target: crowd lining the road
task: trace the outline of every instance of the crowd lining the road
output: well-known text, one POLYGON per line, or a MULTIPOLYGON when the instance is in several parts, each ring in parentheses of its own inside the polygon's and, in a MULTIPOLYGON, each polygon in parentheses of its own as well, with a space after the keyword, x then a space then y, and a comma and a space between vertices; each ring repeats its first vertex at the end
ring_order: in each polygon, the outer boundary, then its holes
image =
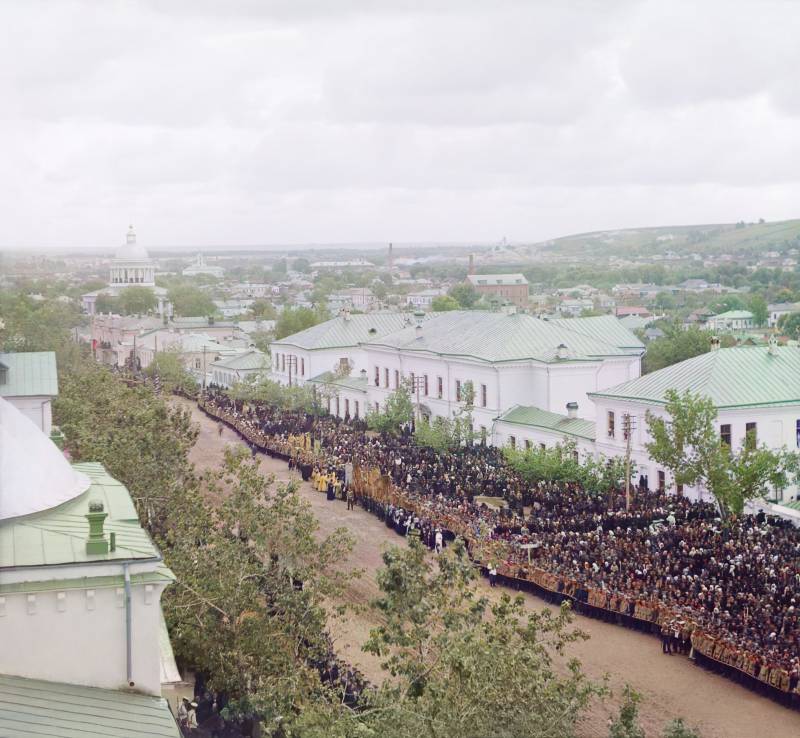
POLYGON ((510 586, 534 590, 554 601, 569 599, 579 612, 661 635, 664 653, 686 653, 704 665, 796 705, 800 699, 800 531, 785 520, 746 515, 722 525, 712 505, 661 492, 638 490, 632 510, 626 512, 623 495, 591 495, 574 484, 527 483, 507 464, 501 449, 476 444, 445 455, 415 443, 412 435, 382 436, 367 431, 363 422, 285 411, 263 404, 244 405, 211 388, 198 402, 205 412, 233 427, 254 448, 286 460, 330 497, 349 496, 403 534, 418 533, 426 544, 435 548, 437 539, 463 536, 473 560, 510 586), (505 499, 506 509, 482 504, 480 496, 505 499))

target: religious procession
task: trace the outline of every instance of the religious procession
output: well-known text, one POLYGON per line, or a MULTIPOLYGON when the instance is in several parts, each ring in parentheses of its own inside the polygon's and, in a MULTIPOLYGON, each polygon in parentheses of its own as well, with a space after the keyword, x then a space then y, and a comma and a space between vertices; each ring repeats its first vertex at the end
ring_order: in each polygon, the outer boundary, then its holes
POLYGON ((197 400, 203 412, 234 429, 257 451, 285 460, 322 494, 365 508, 402 536, 418 536, 425 545, 437 552, 458 536, 463 539, 474 563, 495 583, 535 593, 556 604, 567 600, 577 612, 661 637, 663 655, 680 654, 789 706, 800 707, 800 531, 780 518, 744 515, 723 526, 713 505, 646 489, 639 490, 634 507, 626 511, 624 495, 591 495, 576 484, 527 483, 506 463, 501 449, 477 443, 446 454, 416 444, 410 431, 387 437, 368 431, 363 421, 288 412, 261 403, 244 405, 212 387, 197 400), (502 498, 504 506, 487 506, 483 497, 502 498))

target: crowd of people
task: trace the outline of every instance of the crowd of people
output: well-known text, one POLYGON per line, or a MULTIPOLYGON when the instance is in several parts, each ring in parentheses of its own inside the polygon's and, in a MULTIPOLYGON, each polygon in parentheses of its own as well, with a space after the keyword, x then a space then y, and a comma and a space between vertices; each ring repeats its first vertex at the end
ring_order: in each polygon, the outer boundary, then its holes
POLYGON ((330 416, 315 417, 260 404, 243 405, 212 389, 199 400, 208 413, 234 426, 255 448, 291 461, 306 479, 324 480, 324 491, 345 497, 349 490, 359 504, 379 515, 402 534, 418 533, 427 546, 460 534, 466 541, 472 556, 489 572, 513 584, 527 583, 571 600, 583 611, 660 633, 665 653, 686 652, 784 694, 800 694, 800 531, 781 518, 745 515, 722 524, 713 505, 661 492, 638 489, 633 507, 626 511, 624 494, 591 495, 575 484, 525 481, 506 461, 501 449, 477 444, 446 454, 416 444, 410 431, 393 436, 368 432, 362 420, 346 422, 330 416), (506 506, 487 505, 483 498, 503 498, 506 506))

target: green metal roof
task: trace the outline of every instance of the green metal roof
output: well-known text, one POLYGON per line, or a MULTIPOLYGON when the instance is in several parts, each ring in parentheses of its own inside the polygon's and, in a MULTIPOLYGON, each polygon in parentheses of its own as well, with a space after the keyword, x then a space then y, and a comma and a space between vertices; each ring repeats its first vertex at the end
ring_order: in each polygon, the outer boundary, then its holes
POLYGON ((325 372, 309 380, 310 383, 323 384, 329 384, 346 389, 355 390, 361 392, 366 392, 368 384, 367 378, 355 377, 350 376, 337 378, 330 372, 325 372))
POLYGON ((91 486, 76 498, 49 510, 25 516, 0 521, 0 569, 18 567, 44 566, 130 559, 161 559, 160 554, 147 533, 140 525, 135 507, 128 491, 121 483, 111 477, 100 463, 80 463, 73 466, 91 478, 91 486), (86 554, 86 542, 88 535, 88 523, 86 516, 90 499, 102 501, 107 515, 104 527, 105 533, 116 532, 116 550, 100 555, 86 554))
POLYGON ((629 355, 624 349, 587 334, 591 330, 581 326, 581 322, 588 319, 576 319, 560 321, 545 321, 526 314, 510 314, 486 311, 451 311, 435 314, 425 323, 419 337, 415 326, 410 326, 389 335, 369 341, 367 345, 389 347, 406 351, 422 351, 440 355, 468 357, 489 362, 499 362, 531 359, 543 362, 557 362, 558 347, 562 344, 566 346, 568 360, 593 360, 604 357, 629 355))
POLYGON ((551 412, 532 406, 518 406, 512 408, 498 418, 498 422, 505 422, 544 429, 563 434, 593 441, 595 437, 595 422, 578 418, 572 419, 566 416, 551 412))
POLYGON ((667 390, 674 389, 681 393, 687 390, 710 398, 717 408, 727 408, 800 404, 800 348, 787 346, 775 347, 773 356, 767 346, 720 348, 599 392, 589 393, 589 397, 605 397, 641 401, 664 405, 667 390))
POLYGON ((255 370, 269 367, 269 362, 268 358, 263 352, 252 350, 246 352, 228 357, 212 363, 212 367, 234 370, 255 370))
POLYGON ((777 503, 781 506, 789 508, 795 510, 800 511, 800 500, 793 500, 795 501, 777 503))
POLYGON ((55 352, 22 352, 20 353, 0 353, 0 364, 7 366, 6 382, 0 385, 0 396, 7 397, 38 396, 47 396, 54 397, 58 395, 58 382, 55 352))
POLYGON ((752 312, 744 310, 732 310, 711 316, 711 320, 728 319, 752 319, 753 315, 752 312))
POLYGON ((282 343, 308 350, 316 350, 347 347, 352 347, 399 330, 405 326, 413 317, 407 313, 370 313, 352 315, 348 318, 340 316, 276 341, 272 345, 280 347, 282 343))
POLYGON ((163 698, 134 693, 0 675, 0 735, 4 738, 148 738, 180 738, 180 732, 167 703, 163 698))
POLYGON ((638 352, 644 350, 644 344, 621 320, 612 315, 603 315, 584 318, 558 319, 547 321, 553 324, 571 330, 607 343, 622 349, 634 349, 638 352))

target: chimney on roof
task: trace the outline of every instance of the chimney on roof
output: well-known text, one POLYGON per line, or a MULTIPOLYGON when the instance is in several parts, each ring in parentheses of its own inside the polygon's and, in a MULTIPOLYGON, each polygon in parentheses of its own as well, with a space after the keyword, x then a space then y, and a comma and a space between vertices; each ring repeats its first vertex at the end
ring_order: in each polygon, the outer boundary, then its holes
POLYGON ((415 328, 415 333, 416 339, 420 339, 422 338, 423 328, 421 323, 418 323, 415 328))
POLYGON ((712 352, 713 351, 719 350, 720 346, 720 338, 717 336, 712 336, 710 340, 711 348, 712 352))
POLYGON ((778 352, 778 342, 776 336, 772 335, 769 339, 768 346, 768 352, 770 356, 777 356, 778 352))
POLYGON ((361 369, 359 373, 362 380, 366 380, 367 376, 367 370, 364 368, 361 369))
POLYGON ((568 358, 568 349, 566 345, 562 343, 557 347, 556 354, 557 359, 564 360, 568 358))
POLYGON ((346 306, 342 309, 342 316, 345 322, 349 322, 351 318, 350 308, 346 306))
POLYGON ((86 542, 86 553, 90 555, 100 555, 108 553, 109 549, 109 544, 104 532, 104 522, 107 516, 102 502, 98 500, 93 500, 89 502, 89 511, 86 517, 89 523, 89 535, 86 542))
POLYGON ((578 411, 578 403, 573 401, 566 404, 567 414, 569 419, 576 419, 578 411))

